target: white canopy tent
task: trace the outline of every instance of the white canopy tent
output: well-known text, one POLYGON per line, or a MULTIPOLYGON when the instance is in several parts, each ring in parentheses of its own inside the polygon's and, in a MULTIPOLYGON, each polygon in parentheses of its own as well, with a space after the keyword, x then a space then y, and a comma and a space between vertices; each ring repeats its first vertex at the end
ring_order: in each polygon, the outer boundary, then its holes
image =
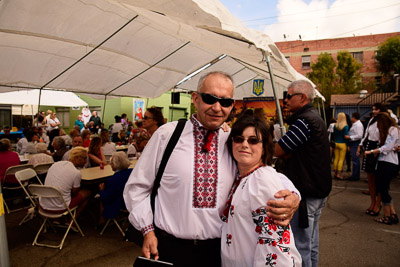
POLYGON ((37 105, 39 102, 39 94, 41 99, 40 101, 41 105, 49 106, 72 107, 84 106, 88 106, 88 104, 72 92, 43 90, 40 95, 38 88, 33 90, 24 90, 0 93, 0 104, 23 105, 37 105))
MULTIPOLYGON (((252 95, 252 79, 270 79, 270 75, 265 59, 270 56, 278 96, 282 96, 282 92, 290 81, 297 79, 298 75, 279 51, 267 35, 252 29, 245 28, 236 18, 232 16, 220 2, 212 0, 78 0, 2 0, 0 4, 0 72, 0 92, 30 88, 43 89, 60 89, 80 93, 87 93, 111 96, 125 96, 156 97, 171 89, 186 76, 223 55, 228 55, 214 66, 231 74, 237 86, 234 98, 239 99, 252 95)), ((264 96, 272 96, 272 87, 270 82, 266 80, 264 96)), ((185 90, 197 90, 193 83, 181 84, 185 90)))

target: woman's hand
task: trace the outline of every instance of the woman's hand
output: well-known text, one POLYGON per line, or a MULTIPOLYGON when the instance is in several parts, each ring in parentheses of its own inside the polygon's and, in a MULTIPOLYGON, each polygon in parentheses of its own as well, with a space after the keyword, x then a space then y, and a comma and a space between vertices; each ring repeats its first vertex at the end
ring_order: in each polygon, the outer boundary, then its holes
POLYGON ((361 146, 358 146, 356 153, 357 157, 359 157, 360 156, 360 152, 361 146))
POLYGON ((274 220, 274 223, 281 226, 287 226, 298 208, 300 201, 299 197, 295 194, 286 189, 285 190, 281 190, 274 195, 275 198, 285 198, 282 200, 269 200, 267 203, 267 215, 274 220))

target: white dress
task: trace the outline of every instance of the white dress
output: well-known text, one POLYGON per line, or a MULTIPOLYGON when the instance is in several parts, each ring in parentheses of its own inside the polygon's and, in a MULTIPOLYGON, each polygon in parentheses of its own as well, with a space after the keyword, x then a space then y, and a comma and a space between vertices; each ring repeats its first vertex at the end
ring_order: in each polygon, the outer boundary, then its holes
POLYGON ((222 266, 242 267, 257 266, 301 266, 301 257, 295 246, 292 230, 288 227, 281 227, 276 225, 268 218, 265 208, 267 201, 274 198, 274 194, 278 191, 284 188, 282 184, 280 176, 272 167, 267 166, 258 168, 253 172, 242 178, 233 196, 227 219, 222 228, 221 245, 221 254, 222 266))

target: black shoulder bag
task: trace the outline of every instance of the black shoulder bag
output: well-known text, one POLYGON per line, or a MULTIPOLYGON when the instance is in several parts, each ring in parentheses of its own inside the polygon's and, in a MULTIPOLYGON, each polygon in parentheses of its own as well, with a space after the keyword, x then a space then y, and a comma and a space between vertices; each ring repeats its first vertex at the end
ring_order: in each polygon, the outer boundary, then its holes
MULTIPOLYGON (((185 119, 180 119, 167 145, 156 176, 151 194, 151 206, 154 216, 154 210, 155 200, 164 170, 171 154, 179 139, 184 128, 186 121, 185 119)), ((130 224, 125 233, 125 240, 132 242, 141 247, 143 244, 143 235, 140 231, 135 228, 130 224)))

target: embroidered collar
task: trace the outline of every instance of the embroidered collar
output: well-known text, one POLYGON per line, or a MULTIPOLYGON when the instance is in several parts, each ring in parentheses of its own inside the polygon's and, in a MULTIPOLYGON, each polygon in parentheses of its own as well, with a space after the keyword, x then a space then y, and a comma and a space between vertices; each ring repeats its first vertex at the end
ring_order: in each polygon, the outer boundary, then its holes
POLYGON ((238 178, 241 179, 246 177, 250 175, 256 171, 258 169, 264 166, 262 166, 262 165, 257 167, 256 168, 242 176, 241 177, 238 173, 238 178))

